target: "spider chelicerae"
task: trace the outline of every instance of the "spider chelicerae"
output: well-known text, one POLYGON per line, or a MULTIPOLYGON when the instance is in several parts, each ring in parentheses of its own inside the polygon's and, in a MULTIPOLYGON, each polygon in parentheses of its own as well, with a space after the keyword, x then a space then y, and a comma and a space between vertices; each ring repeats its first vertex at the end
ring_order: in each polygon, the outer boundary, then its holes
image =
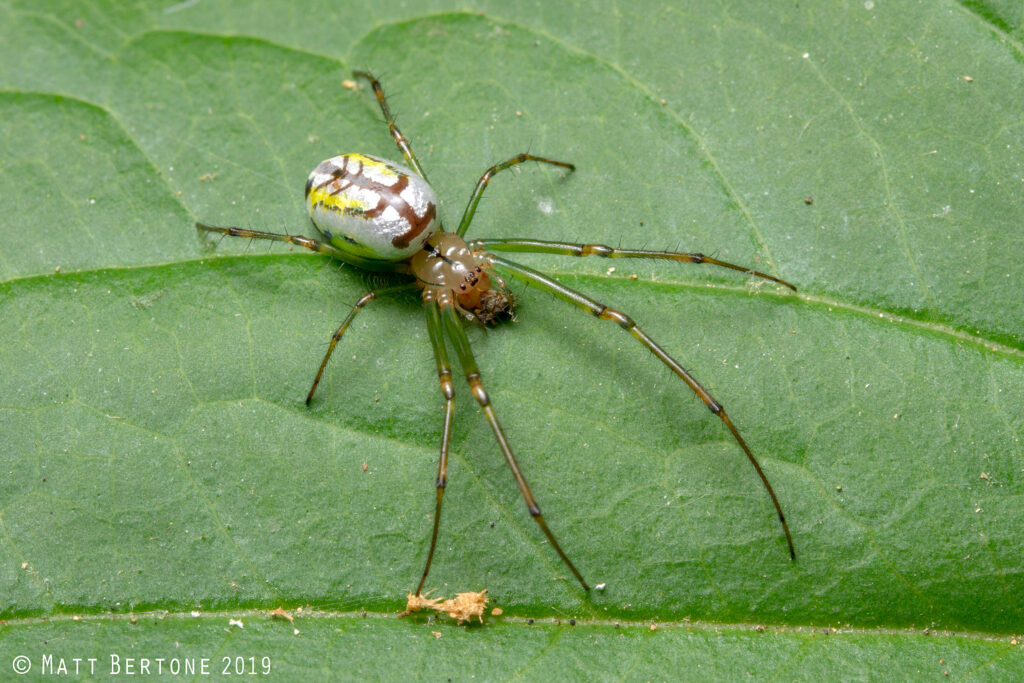
POLYGON ((506 290, 505 277, 525 283, 600 319, 616 323, 665 364, 721 420, 757 472, 777 511, 791 558, 796 559, 792 538, 779 502, 763 470, 721 404, 697 380, 623 312, 607 306, 535 270, 498 256, 494 252, 540 253, 582 257, 653 259, 713 265, 747 273, 796 290, 792 284, 764 273, 696 253, 613 248, 603 245, 515 238, 463 240, 485 190, 493 175, 524 162, 543 163, 573 171, 573 164, 524 153, 489 168, 478 181, 455 232, 446 231, 437 215, 437 198, 407 140, 395 123, 379 81, 366 71, 353 74, 370 82, 391 135, 409 167, 369 155, 347 154, 326 159, 311 171, 305 190, 308 212, 321 239, 196 223, 199 229, 228 235, 288 242, 371 271, 387 271, 409 276, 407 283, 369 291, 361 297, 334 333, 305 401, 310 403, 334 349, 358 313, 376 298, 406 290, 420 290, 444 403, 434 516, 428 555, 415 595, 420 595, 428 575, 436 547, 447 474, 455 394, 448 349, 457 355, 470 390, 491 428, 530 513, 555 551, 586 591, 590 587, 555 538, 543 516, 509 444, 484 385, 464 327, 464 319, 486 325, 512 315, 513 299, 506 290))

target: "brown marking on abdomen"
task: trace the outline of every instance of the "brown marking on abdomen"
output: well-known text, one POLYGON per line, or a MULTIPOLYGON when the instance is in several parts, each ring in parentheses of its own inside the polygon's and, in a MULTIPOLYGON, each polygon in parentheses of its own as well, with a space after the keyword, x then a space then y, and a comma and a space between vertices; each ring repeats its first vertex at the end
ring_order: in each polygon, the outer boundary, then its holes
POLYGON ((398 181, 393 185, 386 185, 370 179, 363 172, 363 165, 360 160, 358 169, 352 173, 347 173, 341 169, 333 173, 332 179, 324 183, 336 182, 342 175, 350 182, 342 187, 340 183, 331 189, 334 195, 354 185, 376 192, 380 198, 376 206, 363 212, 361 216, 371 219, 381 216, 389 205, 410 225, 408 230, 392 238, 392 243, 396 248, 403 249, 407 248, 415 238, 423 232, 436 216, 436 206, 429 201, 423 216, 418 216, 412 206, 400 196, 409 184, 409 175, 402 173, 398 175, 398 181))

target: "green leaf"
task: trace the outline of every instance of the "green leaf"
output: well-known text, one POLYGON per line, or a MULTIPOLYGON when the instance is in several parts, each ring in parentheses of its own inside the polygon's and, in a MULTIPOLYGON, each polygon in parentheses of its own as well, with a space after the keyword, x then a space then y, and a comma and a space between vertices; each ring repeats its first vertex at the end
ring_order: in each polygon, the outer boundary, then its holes
POLYGON ((899 7, 886 3, 715 6, 603 6, 411 3, 401 8, 316 5, 8 3, 0 7, 0 216, 0 368, 0 652, 7 667, 17 654, 102 658, 119 649, 158 658, 182 642, 189 656, 271 656, 275 672, 372 678, 417 673, 503 678, 538 672, 652 679, 685 669, 705 676, 845 677, 979 671, 1019 678, 1024 660, 1011 634, 1024 632, 1020 520, 1024 511, 1024 299, 1024 208, 1022 34, 1013 10, 990 4, 899 7), (773 482, 792 529, 799 559, 792 563, 767 494, 723 424, 629 335, 541 293, 519 289, 518 322, 470 334, 486 386, 554 534, 597 591, 581 592, 528 515, 483 418, 460 379, 441 538, 428 585, 439 595, 486 588, 505 614, 471 630, 393 618, 423 569, 432 519, 442 401, 416 296, 373 302, 342 341, 312 408, 302 402, 331 333, 374 279, 303 250, 196 234, 195 220, 311 235, 301 188, 316 162, 344 151, 399 157, 368 88, 343 86, 355 67, 380 74, 394 111, 443 201, 442 218, 453 228, 475 182, 487 167, 525 150, 577 164, 576 173, 525 165, 493 179, 469 234, 700 251, 769 272, 797 284, 800 294, 707 266, 518 255, 518 259, 628 313, 723 402, 773 482), (299 617, 293 625, 264 615, 282 604, 299 617), (387 648, 404 659, 364 657, 387 648))

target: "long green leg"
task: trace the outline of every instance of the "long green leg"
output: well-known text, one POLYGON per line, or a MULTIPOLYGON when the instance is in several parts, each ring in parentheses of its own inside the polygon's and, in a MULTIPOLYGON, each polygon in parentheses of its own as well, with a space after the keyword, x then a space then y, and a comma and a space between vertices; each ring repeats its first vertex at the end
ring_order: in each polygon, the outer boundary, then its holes
POLYGON ((310 389, 305 402, 309 405, 318 386, 330 358, 336 346, 357 314, 368 304, 379 296, 413 288, 416 283, 410 283, 394 287, 369 291, 358 300, 342 323, 332 336, 330 343, 310 389))
POLYGON ((556 254, 583 257, 593 255, 608 258, 633 258, 656 259, 714 265, 750 274, 785 286, 796 292, 796 287, 788 282, 762 272, 713 258, 697 252, 693 253, 614 248, 599 244, 585 244, 529 239, 478 239, 469 243, 470 249, 477 250, 556 254))
POLYGON ((429 572, 436 547, 443 500, 447 479, 447 468, 452 419, 454 412, 454 392, 449 361, 443 337, 441 320, 436 300, 424 301, 429 336, 435 358, 442 392, 445 401, 444 414, 438 471, 436 481, 436 502, 432 533, 428 555, 421 579, 416 590, 416 595, 420 595, 429 572))
POLYGON ((306 248, 312 251, 325 254, 337 259, 369 270, 399 272, 406 273, 408 269, 406 262, 389 262, 385 261, 364 259, 340 250, 329 243, 299 235, 291 235, 258 231, 237 227, 223 227, 213 226, 197 222, 196 227, 204 231, 220 233, 227 235, 255 239, 264 239, 289 243, 306 248))
POLYGON ((574 171, 576 167, 572 164, 536 156, 524 152, 506 161, 491 167, 480 178, 472 194, 456 232, 460 236, 464 236, 474 215, 482 195, 490 180, 496 173, 527 161, 533 161, 566 168, 570 171, 574 171))
POLYGON ((440 305, 444 326, 462 366, 472 394, 480 405, 511 471, 529 512, 561 559, 571 571, 585 590, 589 590, 589 586, 561 548, 548 526, 511 449, 481 380, 481 376, 460 318, 453 304, 449 302, 440 305))
POLYGON ((775 507, 787 541, 791 558, 795 560, 795 552, 790 531, 776 494, 758 462, 720 403, 682 366, 639 328, 629 316, 563 285, 536 271, 493 255, 487 255, 489 261, 509 276, 548 293, 581 309, 600 319, 613 321, 632 335, 687 384, 713 414, 719 417, 731 433, 757 472, 775 507))
POLYGON ((258 231, 236 227, 223 227, 213 226, 197 222, 196 227, 204 231, 221 233, 226 235, 256 239, 264 239, 285 242, 306 248, 312 251, 326 254, 341 259, 344 253, 328 243, 299 235, 290 235, 258 231))
POLYGON ((400 131, 389 108, 380 82, 370 72, 357 70, 352 73, 357 77, 366 78, 370 83, 389 129, 390 133, 408 165, 420 176, 426 180, 426 176, 411 148, 406 137, 400 131))

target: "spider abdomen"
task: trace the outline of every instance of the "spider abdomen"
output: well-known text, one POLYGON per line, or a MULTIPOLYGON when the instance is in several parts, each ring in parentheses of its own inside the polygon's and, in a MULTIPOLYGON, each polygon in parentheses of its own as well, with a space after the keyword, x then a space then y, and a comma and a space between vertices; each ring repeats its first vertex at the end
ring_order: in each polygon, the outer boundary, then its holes
POLYGON ((364 154, 345 154, 322 161, 311 173, 306 185, 306 203, 312 222, 327 242, 342 252, 341 258, 350 257, 355 265, 372 268, 374 262, 384 262, 383 267, 405 260, 421 249, 439 225, 436 216, 437 199, 434 191, 425 180, 410 169, 390 161, 364 154))

